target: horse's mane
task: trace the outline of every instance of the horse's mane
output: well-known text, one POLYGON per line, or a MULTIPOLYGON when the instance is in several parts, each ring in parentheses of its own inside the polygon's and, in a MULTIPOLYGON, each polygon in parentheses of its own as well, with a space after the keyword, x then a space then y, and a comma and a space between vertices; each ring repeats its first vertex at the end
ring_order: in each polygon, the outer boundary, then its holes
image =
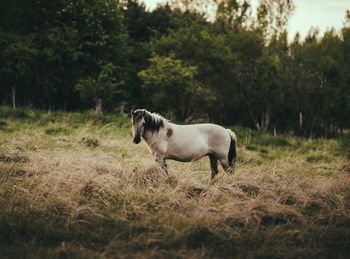
POLYGON ((145 131, 150 130, 153 132, 155 131, 159 131, 160 128, 164 126, 164 121, 168 121, 165 118, 160 115, 156 113, 152 113, 146 110, 145 109, 145 113, 144 117, 145 121, 144 129, 145 131))

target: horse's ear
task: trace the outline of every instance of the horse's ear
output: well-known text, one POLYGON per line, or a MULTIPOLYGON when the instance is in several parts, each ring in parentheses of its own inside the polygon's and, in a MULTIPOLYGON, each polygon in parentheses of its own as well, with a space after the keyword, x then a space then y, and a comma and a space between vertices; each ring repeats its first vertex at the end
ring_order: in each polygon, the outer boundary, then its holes
POLYGON ((142 111, 142 115, 144 118, 146 111, 144 108, 142 111))
POLYGON ((131 112, 132 117, 134 114, 134 107, 132 107, 131 112))

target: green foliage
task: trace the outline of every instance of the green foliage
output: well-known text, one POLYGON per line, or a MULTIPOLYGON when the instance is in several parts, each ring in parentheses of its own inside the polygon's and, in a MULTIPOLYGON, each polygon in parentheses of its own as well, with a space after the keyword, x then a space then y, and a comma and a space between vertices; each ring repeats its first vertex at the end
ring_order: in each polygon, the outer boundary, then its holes
MULTIPOLYGON (((189 107, 192 111, 192 116, 208 117, 212 120, 222 121, 221 115, 227 115, 227 104, 232 102, 232 95, 233 89, 226 89, 232 85, 232 80, 236 74, 233 69, 236 60, 228 46, 229 43, 224 34, 217 32, 212 28, 197 22, 181 29, 170 31, 168 35, 162 37, 153 43, 153 50, 161 55, 170 55, 170 53, 176 53, 176 56, 188 64, 197 67, 197 72, 195 77, 198 86, 197 91, 200 98, 193 107, 189 107), (226 114, 224 111, 226 108, 226 114)), ((191 106, 191 103, 186 104, 191 106)))
MULTIPOLYGON (((0 72, 1 78, 8 90, 1 93, 3 98, 10 95, 10 90, 17 89, 16 93, 12 92, 12 98, 22 105, 33 104, 38 107, 42 107, 70 109, 78 107, 84 103, 86 99, 101 98, 101 96, 87 97, 96 94, 101 95, 102 90, 96 92, 90 83, 86 90, 74 88, 79 82, 94 81, 100 84, 99 88, 105 91, 113 89, 112 97, 115 97, 113 109, 118 103, 118 98, 115 91, 116 85, 122 83, 127 73, 122 68, 127 61, 128 49, 126 42, 127 35, 119 7, 119 3, 113 0, 85 1, 40 1, 28 0, 23 4, 16 0, 14 9, 11 3, 6 10, 8 16, 17 17, 15 25, 11 25, 4 21, 4 26, 1 31, 1 35, 7 39, 2 41, 5 51, 1 53, 5 64, 0 72), (21 16, 22 12, 26 12, 29 4, 31 6, 30 11, 21 16), (79 100, 78 93, 82 93, 82 99, 83 103, 79 100), (112 77, 108 81, 105 77, 112 77)), ((110 100, 106 100, 107 108, 111 109, 112 105, 110 100)), ((104 93, 103 97, 110 96, 104 93)))
POLYGON ((197 68, 192 66, 185 66, 181 60, 175 58, 173 54, 168 57, 163 57, 156 55, 149 59, 150 65, 147 69, 141 71, 138 75, 142 80, 145 94, 151 101, 151 103, 156 110, 163 110, 167 112, 176 111, 177 119, 185 119, 188 114, 186 103, 191 102, 196 98, 196 91, 194 78, 197 68))
POLYGON ((125 99, 125 91, 123 90, 124 82, 122 81, 117 82, 117 77, 116 72, 118 72, 116 68, 112 63, 107 63, 109 64, 104 65, 96 79, 89 77, 80 80, 75 86, 76 89, 79 93, 83 101, 88 102, 94 101, 95 102, 99 99, 103 100, 107 107, 113 107, 113 103, 115 106, 115 102, 119 103, 125 99))

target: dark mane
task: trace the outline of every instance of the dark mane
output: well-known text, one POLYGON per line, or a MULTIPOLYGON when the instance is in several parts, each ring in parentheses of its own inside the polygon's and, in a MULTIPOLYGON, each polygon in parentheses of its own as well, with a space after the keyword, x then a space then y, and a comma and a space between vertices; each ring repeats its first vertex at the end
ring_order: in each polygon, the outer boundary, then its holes
POLYGON ((159 131, 160 128, 164 126, 164 118, 158 114, 154 113, 151 113, 147 111, 145 111, 144 119, 145 119, 144 131, 146 131, 151 130, 152 132, 157 131, 159 131))

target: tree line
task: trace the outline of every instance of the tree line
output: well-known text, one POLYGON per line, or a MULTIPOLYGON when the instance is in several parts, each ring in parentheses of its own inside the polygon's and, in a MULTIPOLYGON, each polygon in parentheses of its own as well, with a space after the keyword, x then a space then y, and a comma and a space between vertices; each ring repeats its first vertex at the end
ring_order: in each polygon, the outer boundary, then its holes
POLYGON ((297 33, 292 41, 288 41, 287 22, 295 7, 291 0, 261 0, 255 11, 248 0, 179 0, 158 7, 150 12, 143 4, 134 0, 3 0, 0 10, 0 99, 3 105, 32 107, 51 110, 77 110, 94 109, 107 112, 126 111, 132 107, 143 107, 167 115, 170 119, 188 122, 195 121, 209 121, 229 125, 239 125, 277 133, 287 133, 310 136, 333 136, 350 127, 350 15, 349 10, 345 15, 343 28, 339 31, 331 29, 321 36, 316 28, 311 30, 304 40, 297 33), (217 8, 215 17, 210 19, 200 9, 206 4, 215 4, 217 8))

